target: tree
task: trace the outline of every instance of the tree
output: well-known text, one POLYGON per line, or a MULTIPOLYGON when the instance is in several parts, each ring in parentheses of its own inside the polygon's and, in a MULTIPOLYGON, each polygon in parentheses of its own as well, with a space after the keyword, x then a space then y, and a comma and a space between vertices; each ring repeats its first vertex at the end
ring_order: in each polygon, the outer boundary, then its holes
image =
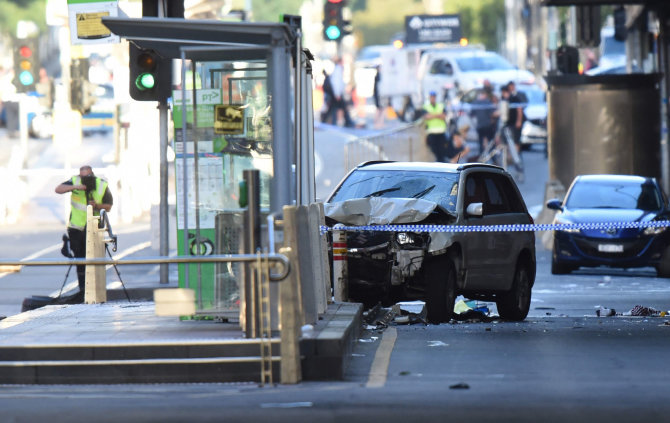
POLYGON ((255 22, 280 22, 280 15, 285 14, 289 14, 298 15, 300 7, 304 0, 283 0, 279 1, 275 0, 252 0, 252 17, 255 22))
MULTIPOLYGON (((354 11, 353 24, 359 41, 359 45, 388 44, 393 35, 404 30, 404 15, 421 14, 426 13, 422 2, 418 1, 396 0, 366 0, 365 9, 354 11)), ((461 14, 462 35, 472 43, 481 43, 489 49, 495 49, 498 45, 496 28, 504 25, 504 0, 443 0, 443 7, 444 13, 451 14, 461 14)))
POLYGON ((15 35, 18 21, 23 20, 27 20, 35 22, 42 32, 46 27, 46 0, 8 0, 4 1, 0 1, 0 33, 6 36, 15 35))

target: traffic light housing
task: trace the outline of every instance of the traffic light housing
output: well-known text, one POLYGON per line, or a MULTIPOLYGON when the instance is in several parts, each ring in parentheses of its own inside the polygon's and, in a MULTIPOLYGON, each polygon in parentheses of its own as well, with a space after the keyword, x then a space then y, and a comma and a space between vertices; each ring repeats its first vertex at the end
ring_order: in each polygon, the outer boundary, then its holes
POLYGON ((73 59, 70 66, 70 99, 71 109, 79 111, 82 115, 90 111, 96 100, 94 93, 96 86, 88 80, 88 75, 90 66, 88 58, 81 58, 77 59, 73 59))
POLYGON ((162 58, 154 50, 141 48, 131 43, 129 46, 129 91, 131 98, 140 101, 166 101, 171 94, 172 89, 171 85, 172 81, 172 66, 171 59, 162 58))
POLYGON ((350 33, 349 26, 350 22, 346 21, 343 16, 343 10, 346 5, 345 0, 326 0, 324 7, 323 32, 324 39, 328 41, 337 41, 341 40, 343 36, 350 33))
POLYGON ((38 40, 35 36, 30 38, 16 39, 14 51, 14 82, 17 92, 30 92, 35 91, 35 85, 39 78, 39 64, 37 47, 38 45, 38 40))
POLYGON ((557 65, 558 70, 563 74, 577 74, 579 71, 579 53, 577 48, 572 46, 563 45, 558 48, 556 55, 557 65))

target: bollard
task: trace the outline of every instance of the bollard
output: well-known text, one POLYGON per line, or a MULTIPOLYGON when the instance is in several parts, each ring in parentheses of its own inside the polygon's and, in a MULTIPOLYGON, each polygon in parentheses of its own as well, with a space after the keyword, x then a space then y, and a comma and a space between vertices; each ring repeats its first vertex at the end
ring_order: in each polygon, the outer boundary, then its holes
POLYGON ((346 231, 336 229, 345 225, 338 224, 333 227, 333 244, 332 248, 333 254, 333 272, 332 276, 333 280, 333 291, 335 302, 344 302, 348 300, 347 252, 346 237, 346 231))
POLYGON ((281 327, 281 351, 280 372, 282 384, 296 384, 302 380, 301 359, 299 340, 301 327, 304 323, 304 318, 302 313, 301 280, 298 252, 295 246, 297 245, 296 206, 284 206, 283 210, 285 234, 284 239, 284 247, 280 248, 280 253, 286 255, 290 261, 291 270, 286 280, 281 282, 279 286, 279 303, 281 327))
MULTIPOLYGON (((106 288, 106 271, 104 265, 86 265, 85 276, 85 294, 84 301, 86 304, 103 303, 107 301, 106 288)), ((105 248, 104 235, 105 229, 98 229, 100 217, 93 215, 93 207, 88 204, 87 209, 86 242, 86 259, 96 259, 105 258, 105 248)))

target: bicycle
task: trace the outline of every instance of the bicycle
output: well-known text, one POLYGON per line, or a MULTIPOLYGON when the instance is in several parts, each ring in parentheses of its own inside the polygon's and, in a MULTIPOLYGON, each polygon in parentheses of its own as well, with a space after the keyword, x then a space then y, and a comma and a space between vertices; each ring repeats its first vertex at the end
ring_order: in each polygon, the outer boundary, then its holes
POLYGON ((519 181, 523 181, 524 177, 524 172, 522 159, 518 151, 514 140, 514 136, 510 128, 505 126, 497 133, 495 139, 490 142, 478 158, 478 162, 494 164, 499 166, 509 171, 508 165, 512 164, 516 171, 516 177, 519 181))

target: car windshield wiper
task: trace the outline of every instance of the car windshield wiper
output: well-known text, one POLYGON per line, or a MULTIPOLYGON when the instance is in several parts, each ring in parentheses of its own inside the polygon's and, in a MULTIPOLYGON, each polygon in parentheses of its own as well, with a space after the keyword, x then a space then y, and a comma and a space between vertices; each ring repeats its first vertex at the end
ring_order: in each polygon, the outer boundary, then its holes
POLYGON ((419 198, 425 195, 431 191, 435 188, 435 185, 431 185, 425 189, 413 195, 412 198, 419 198))
POLYGON ((364 197, 365 198, 380 196, 381 195, 388 192, 391 192, 400 190, 400 188, 398 187, 391 187, 393 188, 388 188, 376 191, 369 194, 364 197))

